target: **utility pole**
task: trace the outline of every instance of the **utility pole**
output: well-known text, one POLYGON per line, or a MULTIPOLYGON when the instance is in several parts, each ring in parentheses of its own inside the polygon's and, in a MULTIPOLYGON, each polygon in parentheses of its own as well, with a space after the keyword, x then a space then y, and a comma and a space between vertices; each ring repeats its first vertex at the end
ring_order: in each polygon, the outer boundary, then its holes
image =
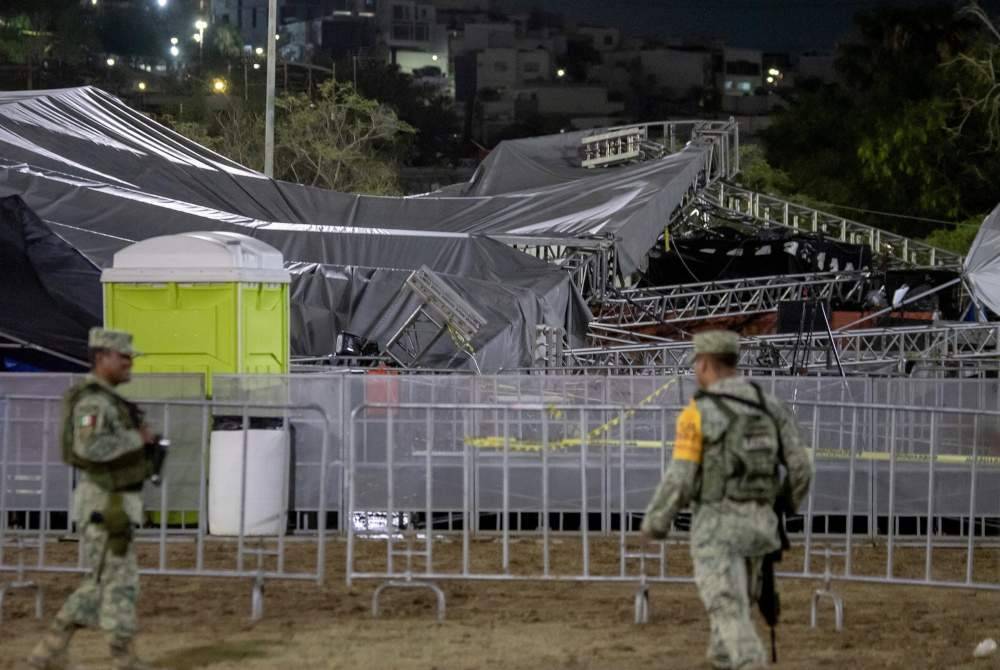
POLYGON ((267 60, 266 83, 265 136, 265 145, 264 172, 267 177, 274 178, 274 137, 275 111, 276 55, 277 7, 277 0, 269 0, 268 7, 267 60))

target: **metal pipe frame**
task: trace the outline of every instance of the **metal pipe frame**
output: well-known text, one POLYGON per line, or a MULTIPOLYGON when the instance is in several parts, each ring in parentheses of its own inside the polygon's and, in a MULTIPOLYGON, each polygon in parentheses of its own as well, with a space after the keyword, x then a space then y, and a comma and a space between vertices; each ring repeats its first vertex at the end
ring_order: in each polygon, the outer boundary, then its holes
POLYGON ((700 193, 705 202, 734 214, 750 217, 766 227, 776 225, 821 234, 829 239, 858 244, 868 244, 875 253, 886 255, 904 264, 961 270, 963 259, 961 255, 935 247, 925 243, 803 205, 727 183, 716 182, 708 184, 700 193))
MULTIPOLYGON (((739 365, 754 368, 786 368, 792 364, 791 354, 798 344, 799 353, 795 363, 799 369, 830 368, 835 364, 834 347, 838 352, 844 366, 869 366, 920 360, 926 358, 956 360, 1000 355, 1000 325, 993 323, 955 323, 940 325, 856 330, 830 333, 820 330, 808 334, 808 347, 802 352, 802 334, 794 333, 743 338, 739 365)), ((666 344, 625 344, 613 347, 571 349, 564 352, 565 367, 606 367, 622 369, 637 367, 658 367, 689 370, 693 344, 689 341, 677 341, 666 344)))
POLYGON ((776 311, 781 302, 838 297, 842 299, 859 298, 871 273, 863 272, 828 272, 771 276, 620 290, 617 295, 603 300, 595 323, 629 327, 639 327, 678 323, 717 317, 751 315, 776 311))
MULTIPOLYGON (((302 405, 229 401, 169 400, 138 400, 146 410, 162 412, 163 433, 169 435, 176 422, 184 423, 181 410, 200 411, 200 443, 196 451, 198 467, 198 526, 195 530, 168 531, 170 478, 164 475, 159 492, 159 528, 138 531, 136 541, 155 544, 157 548, 156 567, 140 569, 140 574, 203 577, 249 578, 254 580, 254 615, 262 611, 262 580, 304 580, 322 583, 325 575, 327 527, 326 519, 328 474, 331 468, 343 465, 342 459, 332 459, 330 453, 332 423, 325 409, 315 404, 302 405), (279 411, 287 415, 293 411, 298 420, 318 424, 321 429, 319 496, 322 503, 315 530, 307 541, 315 543, 315 563, 292 570, 286 568, 284 530, 266 539, 277 549, 264 549, 264 537, 258 538, 256 549, 244 548, 246 537, 245 502, 249 493, 246 480, 249 420, 250 410, 279 411), (236 566, 232 569, 205 569, 205 549, 209 539, 208 531, 207 496, 209 417, 212 410, 239 411, 242 416, 243 444, 239 499, 242 503, 238 534, 234 541, 229 538, 216 540, 236 547, 236 566), (195 540, 194 569, 174 567, 167 560, 167 544, 180 535, 195 540), (263 569, 264 556, 275 557, 274 569, 263 569), (256 556, 256 566, 244 566, 244 555, 256 556)), ((56 541, 48 522, 55 510, 49 506, 46 482, 58 470, 69 469, 60 461, 50 461, 46 436, 54 425, 48 407, 63 400, 60 396, 24 395, 0 395, 3 412, 3 440, 0 444, 0 573, 24 571, 19 557, 19 563, 10 563, 2 548, 13 546, 35 549, 35 559, 27 568, 32 573, 80 573, 86 571, 79 551, 74 564, 53 564, 46 552, 47 543, 56 541), (36 529, 13 529, 8 523, 8 513, 14 511, 8 503, 8 496, 26 494, 13 488, 19 468, 41 469, 37 511, 41 520, 36 529), (12 459, 11 450, 15 448, 12 432, 17 422, 38 423, 38 418, 22 419, 12 415, 11 409, 41 404, 41 448, 28 450, 28 457, 35 455, 41 460, 25 460, 24 448, 12 459)), ((287 496, 282 496, 281 523, 288 520, 287 496)))
MULTIPOLYGON (((643 506, 651 490, 630 486, 631 477, 645 469, 657 482, 666 468, 667 416, 681 410, 681 404, 668 402, 656 407, 590 404, 522 402, 470 403, 437 403, 361 404, 351 412, 351 425, 371 421, 369 410, 393 412, 402 438, 406 426, 426 424, 442 427, 442 414, 462 424, 463 430, 443 436, 438 444, 428 444, 420 451, 399 443, 387 468, 405 469, 411 478, 431 478, 436 468, 463 467, 462 565, 426 565, 419 578, 428 585, 443 580, 613 582, 638 583, 640 596, 647 582, 690 582, 691 576, 666 575, 665 563, 669 542, 661 545, 660 554, 651 554, 637 539, 631 522, 642 510, 626 498, 641 492, 643 506), (508 557, 527 545, 514 543, 506 521, 520 509, 511 505, 507 482, 532 480, 531 469, 541 477, 541 520, 529 533, 540 537, 540 564, 521 574, 510 574, 508 557), (469 515, 477 519, 485 513, 499 514, 505 521, 495 534, 477 532, 500 541, 503 562, 499 569, 482 562, 471 563, 468 555, 469 515), (596 476, 608 484, 600 495, 601 516, 612 516, 612 523, 602 523, 600 533, 617 545, 617 565, 594 572, 589 514, 595 509, 586 482, 596 476), (568 530, 560 523, 560 545, 578 537, 584 560, 568 568, 555 559, 549 519, 554 514, 579 514, 579 528, 568 530), (490 481, 503 481, 502 510, 483 509, 468 487, 485 475, 479 469, 496 471, 490 481), (469 448, 480 431, 502 430, 495 447, 499 453, 483 452, 475 458, 476 473, 469 474, 469 448), (512 427, 539 440, 532 453, 511 454, 512 427), (551 505, 550 481, 571 482, 579 476, 580 495, 562 493, 555 511, 551 505), (654 454, 642 454, 632 442, 638 433, 661 443, 654 454), (658 575, 646 575, 644 560, 658 557, 662 564, 658 575), (589 427, 601 422, 608 430, 596 432, 589 427), (661 435, 647 433, 652 425, 660 426, 661 435), (638 572, 628 567, 639 558, 638 572), (652 420, 631 421, 638 415, 652 420)), ((958 420, 1000 420, 1000 410, 968 409, 871 402, 795 400, 799 416, 809 416, 803 435, 810 436, 818 465, 812 490, 801 518, 805 547, 800 568, 782 573, 786 577, 824 581, 824 593, 832 597, 831 581, 844 581, 1000 591, 995 580, 976 580, 964 562, 952 579, 935 573, 935 548, 947 547, 968 552, 967 565, 978 549, 995 548, 968 518, 944 510, 963 506, 950 490, 946 506, 938 503, 937 476, 972 476, 1000 482, 1000 466, 995 459, 981 459, 973 443, 971 456, 955 443, 943 444, 947 428, 958 420), (861 484, 868 480, 862 460, 876 464, 878 474, 889 477, 889 507, 883 528, 877 531, 887 547, 885 574, 857 572, 857 564, 846 558, 840 572, 831 571, 829 555, 849 556, 856 531, 853 521, 856 503, 869 493, 861 484), (844 533, 812 531, 829 511, 821 506, 817 487, 827 481, 826 497, 839 488, 839 502, 851 518, 844 533), (857 436, 888 422, 889 426, 887 461, 862 450, 857 436), (923 552, 922 577, 899 577, 894 568, 900 551, 923 552), (959 518, 960 531, 948 538, 939 533, 941 518, 959 518), (815 551, 828 558, 821 571, 814 570, 809 560, 816 544, 825 545, 815 551), (926 500, 897 500, 926 482, 926 500), (900 531, 901 505, 907 519, 917 519, 913 533, 900 531), (830 457, 830 430, 838 431, 839 458, 830 457), (899 492, 903 476, 913 483, 909 492, 899 492), (853 436, 845 446, 843 429, 853 436), (844 425, 845 412, 852 420, 844 425)), ((408 578, 389 563, 384 570, 366 560, 366 570, 357 569, 353 541, 348 546, 346 577, 349 584, 359 579, 392 582, 408 578)), ((426 527, 424 537, 428 547, 447 532, 426 527)), ((980 514, 975 487, 969 493, 968 514, 980 514)), ((389 498, 385 512, 389 517, 408 511, 389 498)), ((648 600, 636 601, 637 620, 648 618, 648 600)), ((433 508, 435 504, 429 497, 412 505, 433 508)), ((873 540, 870 527, 861 532, 867 545, 873 540)), ((350 527, 348 537, 372 535, 350 527)), ((380 467, 377 459, 364 464, 375 471, 380 467)), ((359 463, 350 457, 352 477, 359 463)), ((358 512, 352 497, 349 515, 358 512)), ((1000 518, 1000 507, 989 514, 1000 518)), ((365 481, 374 484, 369 471, 365 481)), ((539 543, 529 543, 534 553, 539 543)))

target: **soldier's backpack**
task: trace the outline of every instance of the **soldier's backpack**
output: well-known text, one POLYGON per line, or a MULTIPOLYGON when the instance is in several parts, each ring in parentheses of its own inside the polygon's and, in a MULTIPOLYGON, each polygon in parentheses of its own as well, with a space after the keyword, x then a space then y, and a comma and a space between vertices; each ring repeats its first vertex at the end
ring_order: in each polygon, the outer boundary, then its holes
POLYGON ((778 423, 767 407, 762 390, 755 383, 751 382, 758 396, 758 403, 735 395, 701 390, 695 394, 695 401, 710 401, 727 419, 728 425, 718 442, 705 445, 702 458, 702 475, 700 501, 715 502, 726 499, 738 502, 756 502, 772 506, 778 494, 780 485, 779 458, 781 439, 778 423), (752 411, 737 412, 729 403, 737 403, 752 411))

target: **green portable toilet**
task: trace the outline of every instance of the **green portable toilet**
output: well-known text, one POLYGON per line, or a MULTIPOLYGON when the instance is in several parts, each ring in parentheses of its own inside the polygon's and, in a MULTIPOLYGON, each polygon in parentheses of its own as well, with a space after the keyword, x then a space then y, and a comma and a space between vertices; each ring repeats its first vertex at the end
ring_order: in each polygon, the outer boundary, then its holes
POLYGON ((289 370, 289 273, 284 269, 282 254, 268 244, 239 233, 217 232, 198 232, 155 237, 134 244, 114 254, 112 267, 101 272, 104 292, 104 322, 107 327, 133 332, 136 348, 144 354, 135 361, 134 372, 203 373, 206 377, 206 391, 210 396, 212 373, 248 374, 285 373, 289 370))

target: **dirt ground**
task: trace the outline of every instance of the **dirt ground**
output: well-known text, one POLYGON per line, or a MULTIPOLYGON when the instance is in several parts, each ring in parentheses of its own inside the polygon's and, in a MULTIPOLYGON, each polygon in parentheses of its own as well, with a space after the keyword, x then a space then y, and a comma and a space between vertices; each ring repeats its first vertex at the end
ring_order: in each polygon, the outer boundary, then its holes
MULTIPOLYGON (((633 624, 633 584, 546 582, 441 582, 447 597, 447 621, 436 624, 430 593, 411 589, 386 592, 381 619, 373 619, 369 610, 375 582, 361 582, 348 589, 343 578, 344 543, 337 539, 329 543, 327 578, 322 586, 307 582, 270 582, 266 588, 265 617, 254 625, 249 622, 250 588, 247 581, 144 576, 140 604, 142 632, 139 651, 159 668, 190 668, 473 669, 554 669, 703 668, 708 622, 692 584, 660 584, 651 586, 652 621, 643 627, 633 624)), ((984 637, 1000 637, 1000 593, 844 583, 835 586, 846 602, 846 630, 834 632, 830 608, 823 609, 819 628, 809 628, 809 597, 817 583, 785 579, 781 584, 784 618, 778 633, 780 668, 1000 668, 1000 653, 987 660, 973 660, 972 649, 984 637)), ((26 655, 45 627, 32 617, 33 599, 23 591, 10 593, 0 622, 0 669, 13 668, 15 659, 26 655)), ((87 632, 77 636, 72 647, 74 660, 86 668, 108 668, 105 642, 98 633, 87 632)), ((540 542, 530 538, 512 546, 512 572, 524 574, 541 570, 540 542)), ((40 575, 46 590, 46 617, 51 617, 78 580, 74 575, 40 575)), ((561 540, 553 544, 552 565, 555 572, 579 570, 577 541, 561 540)), ((937 549, 934 576, 964 575, 965 555, 961 550, 937 549)), ((595 540, 592 567, 596 573, 617 572, 617 543, 595 540)), ((874 574, 884 570, 884 548, 865 547, 855 554, 855 572, 874 574)), ((976 578, 1000 581, 1000 550, 983 550, 976 555, 976 578)), ((923 574, 923 549, 897 549, 897 572, 909 577, 923 574)), ((488 540, 473 544, 472 565, 481 568, 499 562, 499 544, 488 540)), ((384 560, 385 543, 367 541, 358 549, 372 568, 384 560)), ((459 561, 460 542, 435 544, 435 564, 459 561)), ((684 546, 670 547, 669 574, 683 574, 689 569, 684 546)), ((169 559, 183 561, 191 552, 187 545, 171 545, 169 559)), ((304 564, 312 554, 293 546, 289 553, 304 564)), ((76 549, 70 542, 50 549, 72 556, 76 549)), ((143 563, 153 560, 153 547, 142 548, 143 563)), ((220 548, 207 562, 222 561, 227 548, 220 548)), ((801 557, 792 555, 785 565, 791 569, 801 557)))

